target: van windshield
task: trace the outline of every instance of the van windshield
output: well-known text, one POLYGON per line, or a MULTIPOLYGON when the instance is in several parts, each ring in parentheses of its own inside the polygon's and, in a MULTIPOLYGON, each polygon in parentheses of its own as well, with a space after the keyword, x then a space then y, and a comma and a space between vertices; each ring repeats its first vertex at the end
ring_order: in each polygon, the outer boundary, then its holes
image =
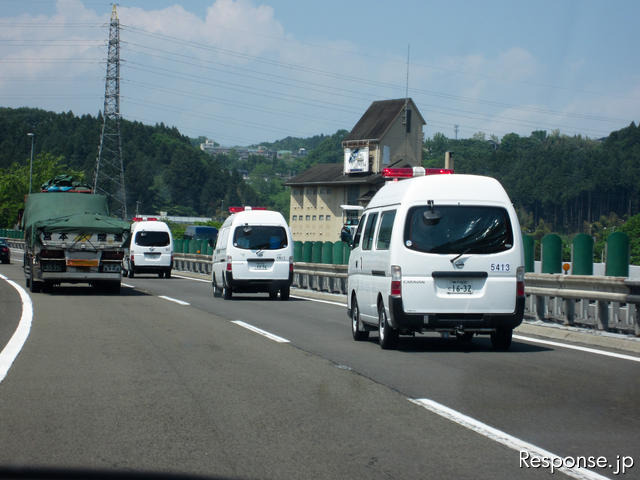
POLYGON ((168 246, 170 242, 170 238, 168 232, 158 231, 142 231, 136 233, 135 240, 135 244, 140 246, 159 247, 168 246))
POLYGON ((487 254, 501 252, 511 249, 513 245, 513 234, 508 214, 504 208, 484 206, 435 206, 432 211, 428 206, 413 207, 408 211, 404 234, 404 243, 407 248, 429 253, 442 253, 446 254, 461 253, 487 254))
POLYGON ((233 245, 238 248, 256 250, 272 250, 284 248, 288 245, 287 237, 285 229, 280 226, 268 226, 244 225, 236 228, 234 232, 233 241, 233 245))

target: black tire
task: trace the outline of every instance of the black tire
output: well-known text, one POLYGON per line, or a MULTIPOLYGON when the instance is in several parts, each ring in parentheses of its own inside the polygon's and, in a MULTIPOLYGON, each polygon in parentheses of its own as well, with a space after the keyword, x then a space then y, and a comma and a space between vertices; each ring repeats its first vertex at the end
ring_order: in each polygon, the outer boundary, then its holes
POLYGON ((213 275, 212 284, 213 296, 216 297, 221 297, 223 292, 223 289, 218 287, 217 284, 215 274, 213 275))
POLYGON ((30 278, 30 290, 32 293, 36 293, 40 292, 41 288, 41 286, 39 282, 34 281, 33 269, 32 271, 31 269, 30 278))
POLYGON ((171 277, 172 272, 171 269, 169 269, 164 272, 164 275, 166 279, 172 278, 171 277))
POLYGON ((509 349, 512 342, 512 337, 513 329, 501 327, 496 329, 496 331, 491 333, 491 342, 494 350, 502 351, 506 351, 509 349))
POLYGON ((357 301, 354 294, 351 305, 351 327, 353 339, 356 341, 362 341, 368 339, 369 335, 369 331, 365 330, 360 321, 359 309, 357 301))
POLYGON ((269 291, 269 297, 272 301, 273 300, 277 299, 278 294, 278 290, 276 289, 271 288, 269 291))
POLYGON ((222 292, 224 300, 230 300, 232 297, 232 290, 226 283, 226 281, 224 281, 223 284, 223 292, 222 292))
POLYGON ((159 278, 163 278, 164 274, 164 272, 159 272, 158 275, 159 278))
POLYGON ((378 308, 378 316, 379 338, 379 344, 382 349, 392 349, 396 347, 399 335, 398 331, 389 325, 386 311, 383 305, 379 303, 378 308))
POLYGON ((290 296, 290 287, 288 286, 284 287, 283 286, 280 290, 280 299, 284 301, 289 300, 290 296))
POLYGON ((133 267, 129 267, 131 268, 128 271, 128 278, 134 278, 135 274, 134 275, 133 267))

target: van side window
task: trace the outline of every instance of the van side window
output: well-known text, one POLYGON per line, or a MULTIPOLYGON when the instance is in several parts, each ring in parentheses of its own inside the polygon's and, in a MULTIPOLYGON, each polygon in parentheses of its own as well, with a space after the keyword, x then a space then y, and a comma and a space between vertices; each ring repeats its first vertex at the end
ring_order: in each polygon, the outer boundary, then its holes
POLYGON ((359 244, 366 218, 366 216, 363 216, 360 220, 359 224, 358 224, 352 245, 355 247, 359 245, 359 244))
POLYGON ((374 227, 376 223, 378 217, 378 213, 374 213, 369 215, 366 226, 365 227, 363 241, 362 250, 369 250, 372 248, 374 232, 375 232, 374 227))
POLYGON ((376 250, 388 250, 390 244, 392 229, 394 222, 396 211, 392 210, 390 211, 386 211, 382 213, 379 228, 376 245, 376 250))
POLYGON ((216 245, 216 249, 225 249, 227 244, 227 241, 230 229, 228 227, 223 229, 222 230, 222 231, 218 238, 218 241, 216 245))

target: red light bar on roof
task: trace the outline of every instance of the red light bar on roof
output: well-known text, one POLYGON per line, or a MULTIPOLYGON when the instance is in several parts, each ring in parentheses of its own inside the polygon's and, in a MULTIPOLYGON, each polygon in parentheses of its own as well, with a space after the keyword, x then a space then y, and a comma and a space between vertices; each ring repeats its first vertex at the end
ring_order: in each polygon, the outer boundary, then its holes
POLYGON ((382 171, 382 177, 387 178, 410 178, 420 176, 438 174, 452 174, 453 170, 449 169, 431 168, 426 169, 422 167, 406 167, 402 168, 384 168, 382 171))
POLYGON ((455 173, 453 169, 433 168, 429 168, 425 169, 425 175, 442 174, 451 174, 455 173))
POLYGON ((235 206, 237 207, 229 207, 229 212, 233 214, 234 213, 243 212, 241 211, 261 210, 265 210, 268 208, 264 207, 253 207, 249 206, 239 207, 235 206))
POLYGON ((132 220, 132 222, 149 221, 155 221, 159 220, 155 217, 133 217, 132 220))

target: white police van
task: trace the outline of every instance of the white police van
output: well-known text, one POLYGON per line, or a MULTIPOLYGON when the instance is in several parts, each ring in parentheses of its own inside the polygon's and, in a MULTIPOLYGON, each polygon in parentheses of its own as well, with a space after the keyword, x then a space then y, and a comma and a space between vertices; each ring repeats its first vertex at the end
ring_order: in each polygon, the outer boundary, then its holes
POLYGON ((231 299, 234 292, 268 292, 271 299, 276 299, 279 291, 281 300, 289 300, 290 288, 293 278, 293 242, 290 229, 282 214, 257 207, 231 207, 229 216, 220 228, 212 258, 212 281, 213 295, 231 299))
POLYGON ((173 240, 171 232, 167 224, 154 218, 134 217, 128 242, 128 248, 125 252, 122 263, 123 274, 131 279, 138 273, 149 273, 156 274, 160 277, 170 278, 173 264, 173 240))
POLYGON ((353 338, 358 341, 367 338, 370 330, 378 330, 381 348, 394 348, 399 334, 429 331, 452 334, 467 342, 476 334, 490 334, 494 348, 504 350, 510 347, 513 329, 522 322, 524 307, 524 257, 521 232, 516 213, 506 192, 498 181, 490 177, 455 174, 448 170, 415 168, 383 169, 383 176, 396 179, 386 183, 375 195, 363 213, 352 246, 348 268, 348 315, 351 321, 353 338), (398 182, 397 177, 412 177, 398 182))

